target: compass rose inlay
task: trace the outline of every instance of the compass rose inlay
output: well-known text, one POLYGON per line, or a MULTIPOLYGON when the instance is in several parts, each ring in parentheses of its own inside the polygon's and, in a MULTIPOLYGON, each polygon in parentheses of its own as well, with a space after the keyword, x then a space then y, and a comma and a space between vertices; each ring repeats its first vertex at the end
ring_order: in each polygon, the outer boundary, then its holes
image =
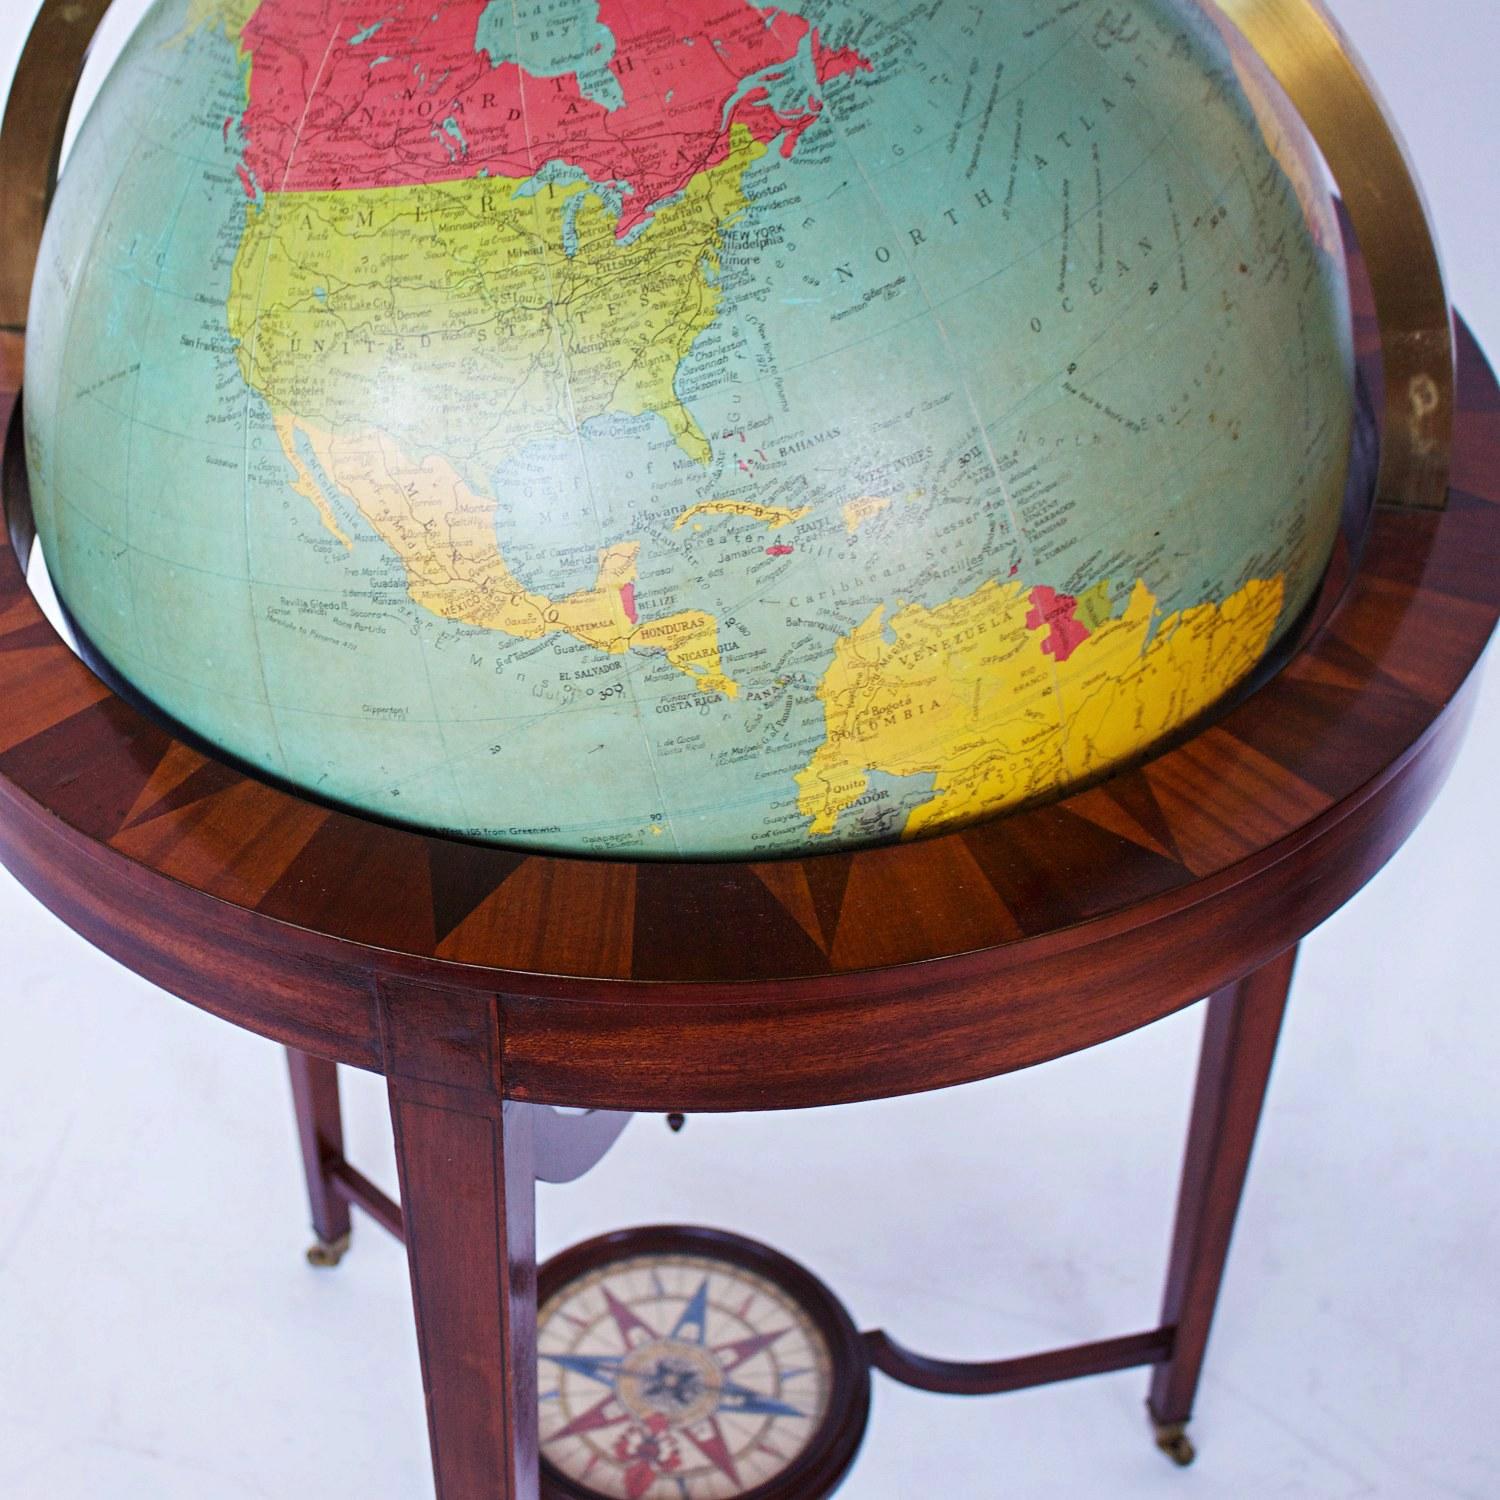
POLYGON ((836 1385, 835 1356, 815 1314, 789 1287, 735 1259, 733 1237, 721 1237, 728 1248, 698 1252, 688 1231, 684 1249, 623 1253, 582 1270, 545 1295, 539 1310, 540 1435, 547 1492, 615 1500, 721 1500, 776 1491, 776 1479, 823 1443, 836 1385))

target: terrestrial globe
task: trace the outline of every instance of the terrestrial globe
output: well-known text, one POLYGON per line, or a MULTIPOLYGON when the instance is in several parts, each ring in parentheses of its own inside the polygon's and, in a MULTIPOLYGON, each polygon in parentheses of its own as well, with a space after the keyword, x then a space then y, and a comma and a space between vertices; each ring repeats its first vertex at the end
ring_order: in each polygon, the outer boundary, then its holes
POLYGON ((1186 0, 905 7, 874 0, 548 0, 158 0, 111 72, 69 155, 46 233, 28 324, 25 429, 38 532, 55 585, 86 647, 121 681, 200 741, 304 792, 400 822, 507 844, 586 854, 745 859, 923 835, 1060 793, 1145 754, 1248 681, 1313 599, 1340 525, 1354 410, 1345 264, 1318 157, 1261 67, 1214 13, 1186 0))

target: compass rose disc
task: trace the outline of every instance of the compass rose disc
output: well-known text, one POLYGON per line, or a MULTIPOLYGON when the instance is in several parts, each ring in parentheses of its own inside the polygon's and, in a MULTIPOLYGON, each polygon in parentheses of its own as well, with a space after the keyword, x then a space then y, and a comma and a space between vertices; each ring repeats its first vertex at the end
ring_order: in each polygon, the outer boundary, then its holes
POLYGON ((619 1232, 568 1250, 540 1270, 538 1345, 543 1494, 554 1500, 817 1500, 837 1487, 860 1445, 868 1409, 869 1371, 858 1336, 842 1307, 810 1273, 768 1248, 736 1236, 702 1229, 650 1228, 619 1232))

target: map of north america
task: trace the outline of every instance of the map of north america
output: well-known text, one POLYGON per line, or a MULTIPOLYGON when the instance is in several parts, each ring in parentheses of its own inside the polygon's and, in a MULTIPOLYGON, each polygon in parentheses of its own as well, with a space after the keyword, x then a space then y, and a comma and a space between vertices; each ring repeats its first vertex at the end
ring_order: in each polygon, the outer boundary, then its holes
POLYGON ((728 6, 712 42, 715 65, 682 73, 680 22, 671 6, 608 0, 598 22, 616 38, 618 102, 612 109, 585 95, 577 75, 536 80, 512 62, 492 63, 474 44, 486 3, 408 3, 345 35, 343 1, 264 0, 203 16, 224 26, 250 63, 242 178, 252 199, 228 313, 246 381, 267 398, 300 492, 335 536, 348 543, 320 482, 298 451, 305 440, 322 471, 403 559, 413 601, 434 613, 528 639, 558 630, 610 652, 656 648, 706 691, 736 694, 721 668, 713 618, 697 611, 641 622, 634 607, 636 541, 602 548, 596 586, 557 602, 529 591, 511 572, 493 537, 494 499, 474 492, 441 456, 418 463, 398 446, 402 434, 371 424, 370 359, 399 348, 404 357, 400 405, 425 414, 465 360, 482 368, 500 406, 515 415, 505 440, 519 448, 611 410, 655 413, 689 456, 706 463, 709 442, 675 394, 678 366, 717 312, 721 236, 742 209, 745 168, 774 141, 788 157, 819 109, 813 94, 800 114, 780 115, 756 75, 793 66, 804 45, 814 83, 865 63, 853 52, 828 54, 809 25, 787 12, 728 6), (583 175, 541 184, 537 172, 562 163, 583 175), (615 184, 612 214, 599 192, 615 184))
MULTIPOLYGON (((1094 779, 1201 716, 1246 678, 1307 599, 1331 541, 1348 438, 1347 335, 1327 206, 1253 65, 1164 0, 1139 9, 1034 0, 972 20, 878 4, 545 0, 521 9, 487 0, 160 0, 145 39, 116 72, 141 131, 130 158, 86 128, 79 147, 122 177, 177 162, 183 188, 163 230, 118 231, 132 255, 159 241, 154 279, 90 270, 84 289, 119 327, 147 309, 181 376, 130 372, 129 423, 158 408, 173 452, 191 453, 188 408, 208 435, 206 508, 239 509, 245 560, 219 557, 202 588, 257 681, 148 661, 140 615, 74 608, 108 654, 186 719, 221 694, 210 738, 341 801, 480 837, 596 853, 758 856, 943 831, 1094 779), (222 280, 217 308, 164 300, 177 258, 199 253, 222 280), (1192 110, 1204 159, 1183 167, 1181 121, 1192 110)), ((37 425, 30 440, 41 472, 57 471, 57 526, 39 505, 44 543, 104 560, 145 546, 85 496, 138 484, 37 425)), ((160 598, 198 576, 197 516, 136 567, 170 567, 160 598)), ((125 386, 69 346, 76 400, 116 402, 125 386)), ((125 219, 151 195, 118 193, 125 219)))

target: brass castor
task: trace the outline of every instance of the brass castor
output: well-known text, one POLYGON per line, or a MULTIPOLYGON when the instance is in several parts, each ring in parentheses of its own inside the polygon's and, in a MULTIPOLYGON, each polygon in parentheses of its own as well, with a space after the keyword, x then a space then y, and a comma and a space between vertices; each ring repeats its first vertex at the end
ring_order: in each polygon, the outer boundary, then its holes
POLYGON ((1178 1467, 1187 1467, 1194 1462, 1196 1451, 1186 1432, 1186 1424, 1156 1424, 1156 1446, 1178 1467))
POLYGON ((338 1266, 350 1247, 351 1236, 347 1234, 329 1243, 319 1239, 306 1251, 306 1257, 309 1264, 320 1269, 330 1269, 338 1266))

